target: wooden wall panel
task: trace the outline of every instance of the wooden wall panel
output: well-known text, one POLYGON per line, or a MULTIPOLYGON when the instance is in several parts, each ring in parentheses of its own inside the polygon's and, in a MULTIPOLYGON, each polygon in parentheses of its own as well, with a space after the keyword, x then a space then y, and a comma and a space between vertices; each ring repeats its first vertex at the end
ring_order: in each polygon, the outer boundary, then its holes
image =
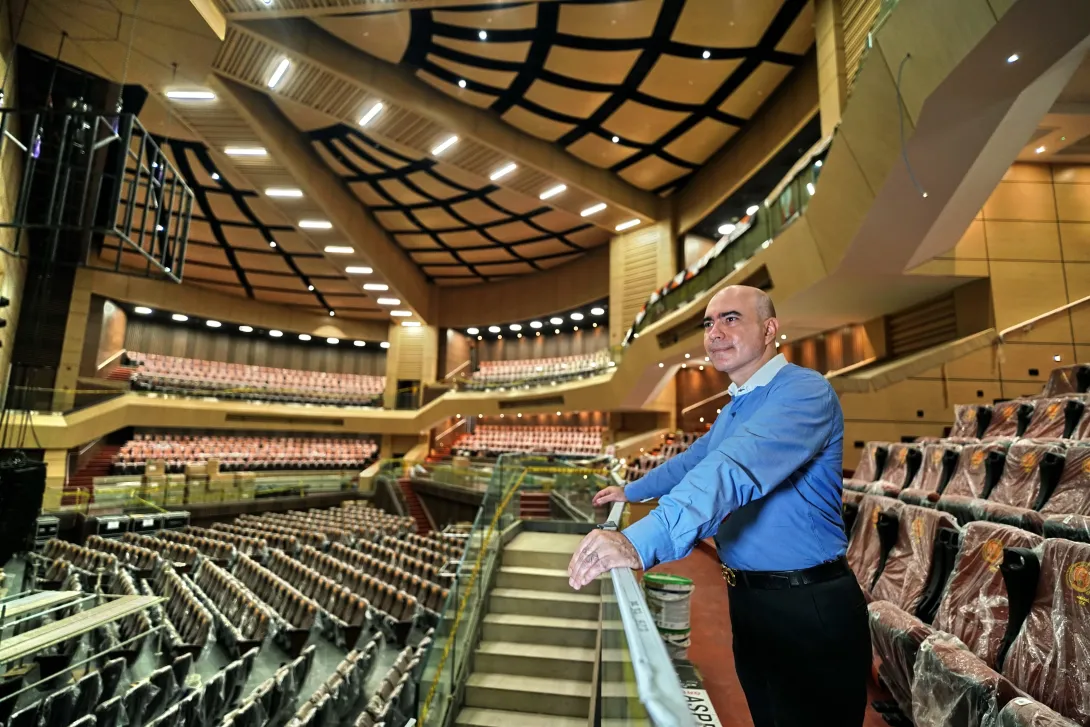
POLYGON ((610 244, 609 289, 609 313, 610 345, 619 345, 633 320, 652 292, 667 282, 673 274, 674 242, 668 223, 661 223, 615 237, 610 244))
POLYGON ((579 331, 563 331, 559 334, 555 334, 552 329, 544 329, 540 336, 523 331, 523 338, 519 339, 515 334, 506 335, 500 340, 472 341, 477 348, 479 360, 486 361, 556 357, 591 353, 609 348, 609 333, 605 326, 600 325, 596 328, 589 328, 581 326, 579 331))
MULTIPOLYGON (((443 364, 437 373, 441 379, 470 359, 471 349, 473 342, 468 336, 452 329, 446 329, 441 342, 443 364)), ((459 375, 469 375, 469 365, 459 370, 459 375)))
POLYGON ((385 375, 386 352, 379 348, 366 347, 360 348, 342 342, 336 346, 296 343, 287 340, 201 330, 152 322, 134 317, 128 324, 125 336, 125 348, 134 351, 217 361, 305 370, 376 375, 385 375))

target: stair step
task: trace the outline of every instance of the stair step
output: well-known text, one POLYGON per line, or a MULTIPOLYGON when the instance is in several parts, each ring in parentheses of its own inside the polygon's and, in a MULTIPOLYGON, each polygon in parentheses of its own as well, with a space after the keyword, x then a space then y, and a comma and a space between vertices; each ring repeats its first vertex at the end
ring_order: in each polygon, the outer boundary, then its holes
POLYGON ((592 679, 596 656, 594 649, 590 648, 557 646, 516 642, 482 641, 479 645, 474 659, 475 670, 479 672, 507 674, 541 678, 574 679, 588 682, 592 679))
POLYGON ((596 620, 563 618, 516 614, 490 614, 483 618, 483 639, 487 641, 500 641, 568 647, 592 648, 596 645, 599 625, 596 620))
POLYGON ((565 593, 549 591, 503 588, 496 588, 491 591, 489 613, 498 613, 547 616, 593 620, 598 618, 601 600, 599 596, 590 594, 569 592, 565 593))
POLYGON ((518 712, 470 707, 466 707, 461 710, 454 724, 466 727, 510 727, 515 724, 524 727, 587 727, 587 718, 574 718, 524 712, 518 712))
MULTIPOLYGON (((531 711, 540 715, 545 709, 547 714, 587 719, 590 710, 591 686, 590 682, 486 673, 475 673, 470 675, 466 682, 465 704, 470 707, 506 710, 521 713, 531 711)), ((510 724, 524 724, 520 720, 510 724)))
MULTIPOLYGON (((496 584, 497 588, 526 590, 549 591, 570 594, 575 593, 569 584, 567 570, 558 568, 543 568, 503 565, 499 570, 496 584)), ((600 594, 600 578, 584 587, 579 593, 594 595, 600 594)))

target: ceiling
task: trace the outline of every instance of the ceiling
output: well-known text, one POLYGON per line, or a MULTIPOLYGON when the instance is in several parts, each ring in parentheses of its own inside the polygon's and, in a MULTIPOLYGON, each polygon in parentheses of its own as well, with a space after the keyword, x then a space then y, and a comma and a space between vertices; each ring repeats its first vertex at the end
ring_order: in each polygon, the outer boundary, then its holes
MULTIPOLYGON (((164 8, 155 0, 13 0, 10 10, 20 44, 102 77, 147 89, 139 119, 164 141, 169 156, 197 195, 184 282, 315 312, 326 311, 354 318, 386 318, 395 307, 428 316, 427 306, 399 285, 384 244, 431 286, 456 286, 503 280, 560 266, 609 241, 618 226, 638 226, 670 214, 662 203, 746 125, 814 44, 813 0, 541 0, 513 3, 484 0, 392 0, 176 0, 164 8), (328 196, 312 192, 316 176, 335 181, 374 226, 367 233, 342 225, 323 230, 302 228, 299 221, 335 219, 328 196), (169 100, 167 91, 223 88, 222 82, 260 91, 270 102, 268 114, 246 114, 220 92, 214 100, 169 100), (315 162, 304 174, 288 156, 294 142, 306 147, 315 162), (238 157, 223 153, 228 146, 269 147, 264 158, 238 157), (297 135, 283 145, 268 142, 272 128, 297 135), (270 198, 268 188, 299 189, 302 197, 270 198), (456 133, 460 139, 450 150, 437 152, 437 142, 456 133), (359 121, 378 102, 383 110, 364 126, 359 121), (271 78, 284 60, 283 80, 270 88, 271 78), (401 306, 379 305, 379 297, 400 298, 401 306), (515 171, 494 180, 495 172, 510 163, 515 171), (543 200, 544 191, 562 186, 565 191, 543 200), (389 286, 385 291, 363 290, 364 284, 389 286), (348 254, 330 253, 328 246, 352 249, 348 254), (371 274, 347 273, 349 269, 373 268, 371 274)), ((125 254, 122 261, 142 267, 143 259, 125 254)))
POLYGON ((1041 119, 1036 130, 1018 156, 1020 162, 1050 162, 1060 164, 1090 164, 1090 57, 1087 57, 1078 67, 1048 113, 1041 119))

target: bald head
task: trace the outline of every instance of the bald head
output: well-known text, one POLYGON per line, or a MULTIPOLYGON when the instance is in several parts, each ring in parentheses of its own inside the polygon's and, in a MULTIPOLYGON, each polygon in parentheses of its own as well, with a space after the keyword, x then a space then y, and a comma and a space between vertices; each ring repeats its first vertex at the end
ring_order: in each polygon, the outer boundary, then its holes
POLYGON ((716 293, 708 304, 704 320, 705 338, 705 348, 715 368, 728 374, 734 382, 740 385, 766 362, 775 356, 775 342, 779 324, 773 302, 765 292, 753 286, 734 285, 725 288, 716 293))

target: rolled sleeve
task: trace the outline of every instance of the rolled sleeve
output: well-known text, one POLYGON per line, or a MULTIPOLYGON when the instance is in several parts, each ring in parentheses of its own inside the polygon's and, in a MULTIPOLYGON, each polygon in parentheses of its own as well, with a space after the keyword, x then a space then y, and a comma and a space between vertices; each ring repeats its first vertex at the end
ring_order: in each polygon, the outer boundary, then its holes
POLYGON ((648 568, 665 561, 680 559, 689 554, 697 541, 714 535, 722 521, 735 510, 767 494, 787 480, 826 446, 836 422, 837 396, 824 380, 808 377, 803 379, 794 379, 770 392, 766 401, 748 419, 689 470, 678 485, 660 498, 658 507, 624 531, 648 568))
POLYGON ((699 438, 683 452, 669 459, 636 481, 627 485, 625 489, 626 497, 631 503, 661 497, 667 493, 694 467, 706 456, 711 431, 699 438))

